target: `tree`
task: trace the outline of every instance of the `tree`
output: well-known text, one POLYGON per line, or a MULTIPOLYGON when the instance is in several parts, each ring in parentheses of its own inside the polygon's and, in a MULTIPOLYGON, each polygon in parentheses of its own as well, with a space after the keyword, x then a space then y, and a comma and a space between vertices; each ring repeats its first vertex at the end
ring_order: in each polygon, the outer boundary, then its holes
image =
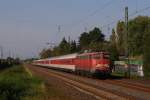
POLYGON ((145 16, 139 16, 134 19, 129 21, 129 35, 128 39, 129 37, 129 42, 130 54, 134 56, 136 55, 140 55, 143 54, 143 48, 144 44, 143 46, 145 40, 144 37, 144 35, 148 32, 146 31, 148 28, 148 21, 149 17, 145 16))
POLYGON ((119 54, 117 48, 117 37, 114 29, 112 29, 112 35, 110 37, 110 41, 109 50, 108 50, 110 53, 110 58, 113 62, 114 61, 119 59, 119 54))
POLYGON ((150 78, 150 33, 144 36, 146 36, 144 43, 144 57, 143 55, 144 61, 144 71, 147 77, 148 75, 150 78))
POLYGON ((70 44, 65 40, 67 39, 63 38, 59 45, 60 54, 63 55, 70 53, 70 44))
POLYGON ((89 35, 91 42, 104 42, 104 36, 105 38, 104 34, 102 34, 101 30, 99 28, 95 27, 92 31, 89 32, 89 35))
POLYGON ((125 44, 126 40, 125 35, 125 24, 122 20, 122 23, 120 20, 117 24, 116 32, 118 37, 117 44, 117 48, 120 54, 125 54, 125 46, 126 48, 125 44))
POLYGON ((91 41, 90 40, 89 34, 85 32, 81 34, 79 38, 79 45, 82 50, 84 50, 88 49, 89 45, 91 41))
POLYGON ((96 27, 88 33, 86 32, 82 33, 79 39, 80 47, 82 50, 89 50, 96 51, 100 51, 104 49, 103 46, 104 40, 105 42, 105 38, 104 34, 102 34, 101 30, 98 28, 96 27))
POLYGON ((116 34, 115 29, 112 29, 112 33, 110 37, 110 44, 113 45, 117 46, 118 38, 116 34))
POLYGON ((143 36, 144 42, 143 40, 144 45, 143 48, 143 52, 144 66, 144 74, 148 77, 150 77, 150 17, 147 21, 148 23, 147 27, 145 31, 144 38, 143 36))
POLYGON ((70 46, 70 52, 73 53, 77 52, 77 46, 75 41, 71 41, 70 46))
POLYGON ((53 48, 52 55, 53 56, 57 56, 61 55, 60 51, 58 46, 56 46, 53 48))
POLYGON ((50 49, 43 49, 40 53, 40 58, 43 58, 41 59, 51 57, 52 53, 51 54, 52 50, 50 49))

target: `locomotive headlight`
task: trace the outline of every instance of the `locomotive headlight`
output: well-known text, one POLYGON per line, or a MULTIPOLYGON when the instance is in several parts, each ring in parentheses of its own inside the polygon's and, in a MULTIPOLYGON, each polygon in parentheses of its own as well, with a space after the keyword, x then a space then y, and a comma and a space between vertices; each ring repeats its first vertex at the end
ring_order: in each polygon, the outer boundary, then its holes
POLYGON ((100 64, 97 64, 96 67, 102 67, 104 65, 100 64))
POLYGON ((109 65, 107 64, 97 64, 96 67, 102 68, 100 67, 105 67, 109 68, 109 65))
POLYGON ((105 67, 109 67, 109 65, 108 64, 104 64, 105 67))

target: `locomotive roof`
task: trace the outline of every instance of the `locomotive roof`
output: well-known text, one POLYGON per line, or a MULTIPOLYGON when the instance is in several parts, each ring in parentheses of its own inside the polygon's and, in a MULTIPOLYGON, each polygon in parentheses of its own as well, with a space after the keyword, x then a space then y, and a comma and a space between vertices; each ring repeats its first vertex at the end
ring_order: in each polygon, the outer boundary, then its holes
POLYGON ((91 55, 103 53, 104 54, 110 54, 107 52, 91 52, 89 53, 84 53, 77 55, 80 56, 91 55))

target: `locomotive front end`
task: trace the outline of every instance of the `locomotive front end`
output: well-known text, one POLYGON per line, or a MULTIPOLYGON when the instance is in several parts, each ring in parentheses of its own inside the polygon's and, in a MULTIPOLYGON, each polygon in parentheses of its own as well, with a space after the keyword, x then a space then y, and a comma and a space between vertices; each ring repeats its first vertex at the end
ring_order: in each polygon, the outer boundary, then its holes
POLYGON ((111 69, 109 57, 109 54, 104 52, 101 52, 99 53, 95 55, 94 54, 93 61, 95 64, 94 63, 95 67, 95 73, 98 74, 105 75, 109 75, 111 73, 111 69))

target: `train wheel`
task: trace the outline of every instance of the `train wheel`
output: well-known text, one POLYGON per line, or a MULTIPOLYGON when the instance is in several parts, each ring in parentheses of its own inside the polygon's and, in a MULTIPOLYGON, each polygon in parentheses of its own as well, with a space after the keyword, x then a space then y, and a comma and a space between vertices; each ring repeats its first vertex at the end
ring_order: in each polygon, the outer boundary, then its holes
POLYGON ((79 71, 76 71, 76 74, 79 75, 79 71))
POLYGON ((92 78, 93 77, 91 73, 88 73, 87 77, 90 78, 92 78))

